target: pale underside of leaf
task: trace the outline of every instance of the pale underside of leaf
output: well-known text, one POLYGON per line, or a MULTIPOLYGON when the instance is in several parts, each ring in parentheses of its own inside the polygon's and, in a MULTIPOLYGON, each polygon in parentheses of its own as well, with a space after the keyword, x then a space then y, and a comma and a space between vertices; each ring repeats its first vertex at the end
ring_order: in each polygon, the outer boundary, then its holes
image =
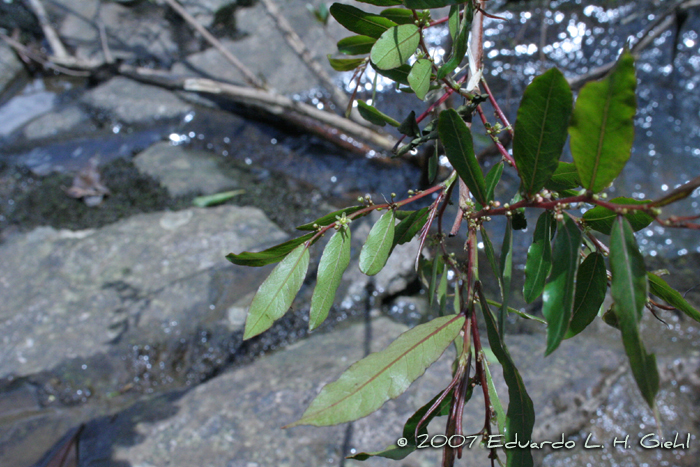
POLYGON ((397 397, 405 391, 414 380, 421 376, 432 363, 437 360, 456 337, 464 323, 464 317, 460 315, 452 315, 438 318, 405 332, 384 350, 371 354, 353 365, 341 375, 337 381, 325 386, 300 419, 287 427, 302 425, 328 426, 355 420, 366 416, 375 411, 388 400, 397 397))

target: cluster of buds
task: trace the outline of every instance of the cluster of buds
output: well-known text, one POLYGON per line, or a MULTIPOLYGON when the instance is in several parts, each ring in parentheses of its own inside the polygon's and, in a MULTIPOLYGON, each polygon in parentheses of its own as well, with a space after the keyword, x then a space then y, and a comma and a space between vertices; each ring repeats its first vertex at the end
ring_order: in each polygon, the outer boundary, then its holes
POLYGON ((370 194, 367 194, 363 197, 361 196, 357 198, 357 201, 362 204, 366 206, 373 206, 374 204, 370 194))

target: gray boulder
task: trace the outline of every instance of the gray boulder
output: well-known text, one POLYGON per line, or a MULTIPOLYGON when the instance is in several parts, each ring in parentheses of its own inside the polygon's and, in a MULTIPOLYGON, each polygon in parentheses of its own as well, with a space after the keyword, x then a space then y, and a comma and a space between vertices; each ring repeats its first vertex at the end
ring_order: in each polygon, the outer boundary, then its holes
POLYGON ((0 46, 0 103, 4 102, 3 96, 7 90, 8 86, 14 82, 22 70, 23 68, 22 64, 16 56, 13 50, 5 43, 1 41, 0 46))

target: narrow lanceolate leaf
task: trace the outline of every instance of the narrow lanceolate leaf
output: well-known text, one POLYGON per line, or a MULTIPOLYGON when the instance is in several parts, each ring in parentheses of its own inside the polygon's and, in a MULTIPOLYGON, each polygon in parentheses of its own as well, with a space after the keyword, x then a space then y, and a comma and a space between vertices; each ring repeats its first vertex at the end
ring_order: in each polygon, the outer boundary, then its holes
POLYGON ((691 318, 700 322, 700 312, 687 302, 680 293, 671 287, 660 277, 652 273, 647 274, 651 293, 665 301, 670 305, 683 312, 691 318))
POLYGON ((364 119, 373 124, 380 126, 385 126, 386 122, 393 126, 397 127, 401 124, 399 122, 361 100, 357 100, 358 106, 358 110, 360 114, 364 119))
POLYGON ((430 365, 437 360, 458 334, 464 323, 464 317, 460 315, 443 316, 407 331, 381 352, 374 353, 354 364, 340 376, 338 380, 325 386, 300 419, 288 426, 306 425, 327 426, 352 421, 366 416, 380 408, 387 400, 395 398, 402 394, 414 380, 421 376, 430 365))
POLYGON ((486 190, 486 197, 488 202, 493 201, 494 199, 494 194, 496 185, 498 184, 501 178, 503 172, 504 166, 504 162, 499 162, 492 167, 487 174, 485 178, 486 190))
POLYGON ((602 254, 594 252, 588 255, 584 261, 580 264, 576 280, 576 286, 574 302, 573 315, 565 338, 573 337, 585 329, 595 318, 605 298, 607 287, 607 276, 604 262, 604 258, 602 254))
POLYGON ((372 48, 370 56, 372 61, 376 67, 385 70, 397 68, 406 62, 411 55, 416 51, 420 41, 420 29, 414 24, 407 24, 405 25, 395 26, 385 31, 377 41, 372 48))
POLYGON ((501 251, 500 264, 500 272, 503 284, 503 299, 501 308, 499 311, 498 320, 499 332, 502 336, 505 335, 505 318, 507 314, 508 304, 510 296, 510 288, 512 273, 512 248, 513 244, 512 235, 512 222, 510 218, 508 218, 501 251))
POLYGON ((460 9, 458 5, 452 5, 450 8, 448 18, 448 27, 452 40, 454 41, 456 37, 459 32, 460 20, 460 9))
POLYGON ((567 129, 572 110, 573 96, 567 81, 559 70, 553 68, 538 77, 526 88, 518 111, 514 129, 513 154, 521 180, 521 192, 533 195, 540 191, 555 172, 567 137, 567 129))
POLYGON ((431 9, 440 8, 451 5, 459 4, 464 2, 458 0, 405 0, 405 6, 410 9, 422 10, 423 9, 431 9))
POLYGON ((270 328, 275 321, 283 316, 289 309, 305 278, 309 262, 309 254, 307 245, 299 245, 282 260, 258 289, 249 308, 244 334, 244 339, 248 339, 257 335, 270 328))
POLYGON ((359 264, 360 270, 367 275, 375 275, 383 268, 387 261, 392 248, 395 229, 395 215, 393 210, 388 210, 372 228, 364 245, 360 253, 359 264))
POLYGON ((545 183, 545 188, 554 191, 561 192, 579 187, 581 183, 576 167, 573 163, 563 162, 560 161, 554 173, 548 182, 545 183))
POLYGON ((344 58, 340 59, 336 58, 332 58, 331 55, 328 55, 328 59, 331 66, 334 70, 340 72, 349 71, 353 70, 365 62, 366 58, 344 58))
POLYGON ((579 254, 582 238, 581 231, 573 220, 566 215, 566 220, 558 227, 552 255, 553 266, 549 280, 544 289, 543 298, 543 314, 548 323, 547 332, 547 346, 545 355, 549 355, 557 348, 567 332, 573 309, 575 282, 579 261, 579 254))
POLYGON ((409 24, 414 23, 415 19, 414 19, 412 11, 404 8, 388 8, 381 11, 381 16, 385 17, 393 21, 398 25, 405 24, 409 24))
POLYGON ((527 303, 531 303, 541 295, 544 289, 546 281, 552 266, 551 235, 552 215, 548 212, 543 212, 538 219, 533 237, 533 242, 528 249, 527 258, 525 269, 525 280, 523 292, 524 299, 527 303))
POLYGON ((432 66, 432 61, 425 59, 419 59, 413 65, 411 71, 408 76, 408 81, 411 88, 419 99, 424 100, 427 93, 430 87, 430 81, 432 66))
MULTIPOLYGON (((597 206, 585 212, 583 218, 587 225, 596 230, 606 235, 610 235, 613 224, 618 214, 613 211, 601 206, 597 206)), ((634 231, 640 230, 648 226, 655 219, 644 211, 638 210, 631 210, 625 216, 634 231)), ((625 205, 638 205, 650 203, 649 201, 637 200, 630 198, 618 197, 610 201, 611 203, 625 205)))
POLYGON ((315 329, 325 320, 332 305, 343 274, 350 262, 350 229, 341 227, 332 237, 325 248, 318 267, 317 282, 311 301, 309 328, 311 330, 315 329))
POLYGON ((663 197, 652 202, 652 206, 659 207, 664 206, 688 197, 700 186, 700 176, 698 176, 672 191, 663 197))
POLYGON ((388 29, 397 25, 392 21, 379 15, 367 13, 357 8, 347 5, 338 3, 334 3, 330 8, 330 12, 336 20, 348 30, 357 34, 378 38, 388 29))
MULTIPOLYGON (((480 285, 478 289, 479 298, 486 325, 489 342, 491 349, 502 366, 504 379, 508 387, 509 401, 506 417, 505 437, 507 442, 515 442, 516 436, 520 445, 528 446, 528 442, 531 438, 535 420, 535 415, 532 401, 527 392, 521 376, 501 336, 498 332, 496 321, 490 311, 487 302, 480 285)), ((507 450, 507 467, 533 467, 533 461, 529 446, 524 449, 515 448, 507 450)))
POLYGON ((459 24, 459 29, 453 42, 450 58, 440 68, 437 75, 437 79, 441 80, 458 67, 465 57, 467 50, 469 33, 473 16, 473 9, 470 2, 465 8, 461 22, 459 24))
MULTIPOLYGON (((363 452, 347 457, 349 459, 363 461, 371 457, 382 457, 394 460, 399 460, 403 459, 412 452, 416 450, 418 442, 415 435, 417 425, 429 410, 438 400, 443 393, 438 394, 409 418, 405 424, 403 430, 403 436, 406 440, 406 446, 402 447, 395 445, 391 445, 382 451, 369 453, 363 452)), ((437 416, 444 416, 448 415, 452 400, 452 393, 449 393, 440 403, 433 412, 428 415, 419 429, 419 435, 428 433, 427 426, 437 416)))
POLYGON ((282 260, 295 248, 299 245, 311 239, 316 233, 312 232, 301 237, 295 238, 281 244, 272 247, 260 252, 243 252, 239 254, 230 253, 225 257, 230 261, 235 264, 244 266, 259 267, 278 262, 282 260))
POLYGON ((425 207, 419 210, 411 212, 411 214, 405 218, 396 226, 395 230, 394 241, 393 239, 394 246, 404 244, 412 240, 412 239, 423 227, 427 221, 429 212, 429 207, 425 207))
POLYGON ((492 377, 487 359, 483 358, 482 363, 487 382, 487 386, 490 400, 496 416, 497 425, 500 433, 503 434, 505 430, 506 420, 506 413, 502 406, 492 377))
POLYGON ((449 109, 440 113, 438 124, 438 133, 445 149, 446 155, 451 164, 465 183, 477 201, 483 205, 487 204, 486 188, 483 174, 474 153, 471 133, 462 119, 455 110, 449 109))
POLYGON ((639 324, 648 294, 647 276, 642 255, 639 250, 633 231, 627 220, 620 216, 613 223, 610 242, 611 292, 614 303, 613 311, 617 320, 617 324, 622 334, 623 343, 630 363, 633 375, 642 394, 650 407, 654 408, 654 400, 659 388, 659 376, 655 356, 646 352, 639 333, 639 324))
POLYGON ((352 207, 343 208, 325 215, 313 221, 302 225, 295 228, 298 230, 308 231, 311 230, 316 230, 315 225, 320 226, 327 226, 335 222, 336 222, 337 218, 342 216, 343 212, 347 216, 348 216, 360 210, 365 208, 365 206, 350 206, 352 207))
POLYGON ((487 255, 487 259, 494 275, 496 276, 502 298, 504 294, 503 279, 499 266, 496 260, 495 253, 492 243, 483 225, 480 228, 480 229, 486 255, 487 255))
POLYGON ((400 0, 357 0, 363 3, 365 3, 377 6, 392 6, 401 5, 403 2, 400 0))
POLYGON ((377 39, 369 36, 359 35, 355 35, 340 40, 337 44, 338 52, 347 55, 357 55, 366 54, 370 52, 373 45, 377 39))
POLYGON ((577 98, 569 133, 571 137, 570 147, 583 187, 593 192, 598 192, 610 185, 622 170, 630 156, 634 137, 634 125, 633 120, 636 110, 634 58, 628 51, 624 51, 611 74, 601 81, 590 82, 582 88, 577 98))

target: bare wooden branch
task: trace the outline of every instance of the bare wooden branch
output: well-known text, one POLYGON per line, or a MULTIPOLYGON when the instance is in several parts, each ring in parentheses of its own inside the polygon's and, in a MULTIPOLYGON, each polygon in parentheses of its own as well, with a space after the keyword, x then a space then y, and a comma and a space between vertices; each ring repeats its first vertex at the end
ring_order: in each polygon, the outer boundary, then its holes
POLYGON ((45 37, 53 52, 54 56, 60 60, 69 57, 69 55, 55 30, 50 23, 48 16, 40 0, 27 0, 37 18, 43 31, 45 37))
POLYGON ((175 0, 159 0, 166 3, 179 15, 195 29, 232 64, 242 73, 245 79, 250 85, 260 89, 266 89, 265 84, 249 69, 237 58, 227 50, 221 42, 217 39, 193 17, 175 0))

